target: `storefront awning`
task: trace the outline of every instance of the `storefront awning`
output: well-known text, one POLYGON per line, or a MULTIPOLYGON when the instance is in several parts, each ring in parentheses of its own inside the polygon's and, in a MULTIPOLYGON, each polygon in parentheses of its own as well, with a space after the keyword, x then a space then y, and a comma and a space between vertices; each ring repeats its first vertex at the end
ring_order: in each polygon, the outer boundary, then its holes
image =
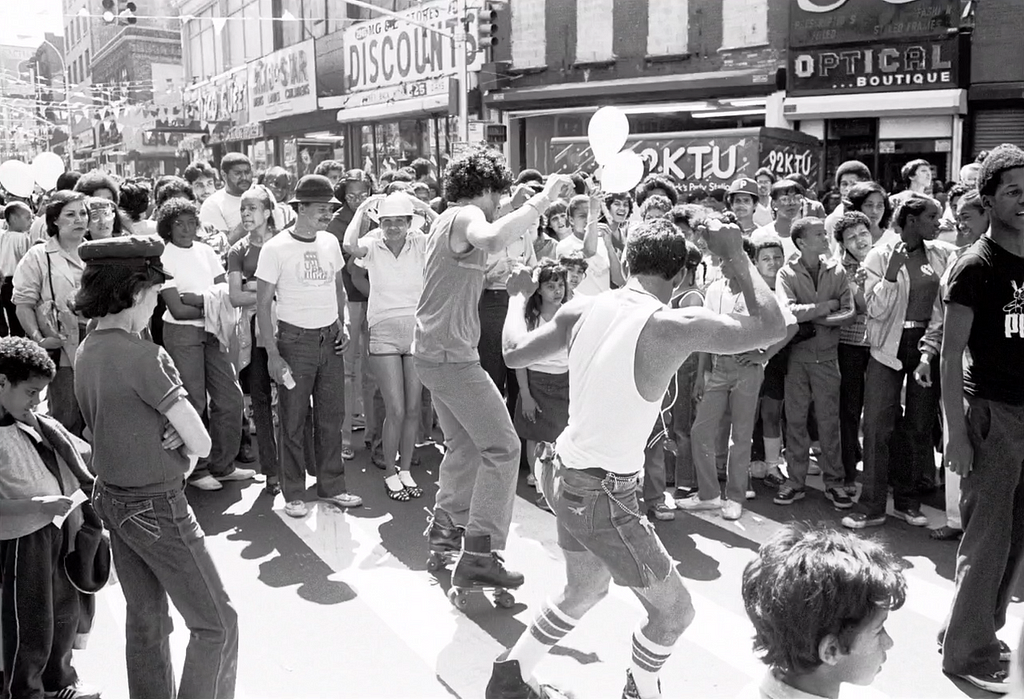
POLYGON ((508 89, 487 94, 485 100, 488 106, 505 111, 542 108, 557 101, 563 106, 582 104, 593 104, 609 98, 627 98, 633 103, 640 101, 693 99, 760 94, 767 94, 775 90, 775 74, 761 69, 752 69, 655 76, 636 78, 564 83, 540 86, 508 89))
MULTIPOLYGON (((443 94, 414 99, 383 103, 351 108, 343 108, 338 111, 337 122, 342 123, 370 122, 385 119, 390 120, 422 115, 447 110, 449 102, 447 94, 443 94)), ((321 100, 321 109, 325 101, 321 100)))
POLYGON ((889 116, 919 116, 962 115, 967 113, 967 91, 963 89, 913 91, 858 94, 844 94, 798 97, 789 97, 784 100, 784 114, 789 121, 815 119, 832 119, 889 116))

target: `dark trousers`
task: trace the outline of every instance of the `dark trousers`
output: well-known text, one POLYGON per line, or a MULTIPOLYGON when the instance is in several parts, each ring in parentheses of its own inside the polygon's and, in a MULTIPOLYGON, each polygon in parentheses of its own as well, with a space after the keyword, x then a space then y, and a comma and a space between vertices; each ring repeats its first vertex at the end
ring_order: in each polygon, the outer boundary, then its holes
POLYGON ((892 483, 895 508, 919 507, 919 500, 914 490, 914 474, 935 469, 932 430, 939 401, 937 366, 932 369, 933 385, 929 388, 922 387, 912 377, 921 357, 917 345, 925 330, 916 328, 903 330, 898 353, 902 368, 898 371, 870 358, 865 379, 863 485, 857 511, 872 516, 885 515, 888 487, 892 483), (905 383, 905 408, 901 411, 901 392, 905 383))
POLYGON ((866 373, 870 355, 870 347, 839 343, 838 354, 841 378, 839 407, 840 415, 841 455, 846 485, 853 485, 857 477, 857 463, 861 460, 860 431, 863 408, 866 373))
POLYGON ((278 386, 281 441, 280 474, 282 491, 287 501, 304 500, 306 468, 306 422, 313 402, 313 430, 318 497, 328 497, 346 493, 345 466, 342 457, 342 429, 345 413, 344 359, 334 348, 339 324, 317 329, 304 329, 281 321, 279 325, 278 346, 282 358, 289 366, 296 385, 293 389, 278 386))
POLYGON ((268 355, 264 348, 256 346, 255 318, 250 328, 252 341, 250 363, 240 371, 240 382, 250 396, 255 426, 258 436, 259 461, 262 473, 273 479, 278 479, 278 454, 272 415, 271 398, 271 389, 272 381, 268 366, 268 355))
POLYGON ((16 306, 12 303, 13 287, 13 277, 4 277, 0 283, 0 337, 11 335, 12 336, 25 337, 25 332, 16 314, 16 306))
POLYGON ((1024 553, 1024 455, 1024 407, 969 397, 967 401, 968 436, 974 451, 972 471, 962 479, 960 504, 964 531, 956 557, 956 588, 945 629, 943 649, 943 670, 953 674, 981 674, 995 672, 1001 668, 996 631, 1004 625, 1013 587, 1024 553))
POLYGON ((0 541, 0 577, 2 581, 2 608, 3 685, 0 696, 21 699, 42 699, 45 692, 54 692, 77 683, 77 675, 71 664, 72 651, 79 625, 79 595, 64 572, 62 561, 66 550, 64 530, 49 524, 42 529, 19 538, 0 541))
POLYGON ((145 493, 117 488, 97 481, 93 496, 94 505, 110 534, 112 555, 126 603, 126 653, 129 696, 133 699, 228 699, 234 697, 238 651, 238 618, 205 543, 204 535, 181 488, 163 493, 145 493), (180 687, 176 691, 169 639, 172 628, 168 597, 183 617, 190 632, 180 687))
POLYGON ((501 338, 509 301, 507 292, 500 290, 484 290, 479 303, 479 312, 481 328, 478 350, 481 366, 490 377, 506 401, 510 415, 514 415, 515 406, 519 396, 519 385, 514 370, 507 367, 503 359, 501 338))

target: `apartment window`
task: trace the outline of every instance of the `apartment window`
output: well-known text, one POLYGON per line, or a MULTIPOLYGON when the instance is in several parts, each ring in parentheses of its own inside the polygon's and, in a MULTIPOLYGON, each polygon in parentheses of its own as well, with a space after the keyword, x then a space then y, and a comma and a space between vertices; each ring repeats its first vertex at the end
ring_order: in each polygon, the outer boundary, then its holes
POLYGON ((730 49, 766 45, 768 41, 768 29, 767 25, 768 9, 768 0, 722 0, 722 14, 723 30, 722 49, 730 49))
POLYGON ((86 71, 91 71, 90 62, 89 49, 85 49, 83 56, 84 62, 83 64, 86 71))

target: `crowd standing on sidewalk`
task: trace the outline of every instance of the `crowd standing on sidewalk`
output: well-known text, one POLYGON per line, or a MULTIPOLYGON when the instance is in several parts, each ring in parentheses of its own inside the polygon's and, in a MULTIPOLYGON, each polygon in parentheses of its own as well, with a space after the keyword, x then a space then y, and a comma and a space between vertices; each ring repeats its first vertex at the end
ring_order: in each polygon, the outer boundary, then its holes
MULTIPOLYGON (((436 439, 445 447, 427 533, 431 571, 453 562, 453 587, 508 592, 528 582, 504 556, 519 477, 538 489, 537 505, 555 513, 569 579, 513 648, 496 661, 487 699, 561 696, 534 676, 543 658, 617 582, 641 597, 649 617, 636 631, 623 697, 661 697, 658 673, 696 611, 650 520, 673 521, 678 510, 710 512, 741 521, 746 501, 771 490, 773 505, 795 509, 819 487, 844 529, 884 527, 891 517, 924 528, 923 499, 944 488, 945 520, 929 536, 958 543, 955 601, 938 636, 945 671, 992 692, 1008 692, 1007 646, 997 640, 1024 549, 1024 443, 1024 151, 1006 144, 982 156, 948 193, 936 191, 926 161, 907 163, 903 192, 887 192, 860 161, 843 162, 827 192, 818 193, 798 174, 780 178, 765 169, 710 196, 653 173, 630 192, 605 193, 597 176, 512 172, 496 150, 474 148, 439 168, 427 160, 378 177, 331 160, 295 183, 282 167, 256 173, 246 155, 228 152, 219 163, 194 162, 178 177, 124 181, 102 172, 65 173, 43 204, 8 196, 0 238, 0 561, 4 697, 98 697, 73 671, 72 650, 112 555, 128 605, 128 674, 132 697, 232 697, 238 659, 236 615, 188 503, 188 489, 218 490, 228 481, 259 482, 289 517, 306 517, 313 499, 338 509, 363 504, 346 482, 346 464, 365 446, 394 508, 415 507, 424 494, 417 447, 436 439), (175 680, 169 661, 168 597, 193 629, 184 678, 175 680), (72 542, 85 578, 69 581, 60 558, 72 542), (16 569, 38 577, 31 593, 16 583, 16 569)), ((889 553, 851 533, 791 528, 765 545, 744 574, 741 592, 770 672, 756 692, 772 698, 792 688, 823 697, 844 682, 870 683, 891 643, 881 626, 906 597, 905 583, 889 553), (850 608, 813 607, 803 619, 787 611, 824 588, 850 608), (868 666, 852 662, 861 644, 871 644, 868 666)))

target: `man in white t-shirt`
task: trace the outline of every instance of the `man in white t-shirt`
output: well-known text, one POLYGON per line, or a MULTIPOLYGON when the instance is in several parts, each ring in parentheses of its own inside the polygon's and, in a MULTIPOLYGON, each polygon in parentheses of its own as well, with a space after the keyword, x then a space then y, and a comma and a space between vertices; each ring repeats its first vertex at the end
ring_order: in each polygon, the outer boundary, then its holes
POLYGON ((601 210, 601 196, 577 195, 570 200, 568 212, 573 235, 567 237, 556 245, 556 255, 561 259, 581 250, 588 263, 587 274, 574 291, 575 294, 594 296, 610 289, 613 281, 617 287, 624 283, 622 268, 609 236, 602 236, 598 220, 601 210))
POLYGON ((257 322, 265 340, 271 377, 278 383, 281 432, 280 484, 286 501, 285 513, 296 518, 307 514, 304 428, 312 398, 316 449, 317 497, 340 508, 361 506, 363 499, 347 492, 342 447, 342 426, 345 415, 345 378, 343 353, 349 341, 348 323, 344 311, 347 299, 341 273, 345 265, 338 240, 326 230, 335 208, 340 205, 326 176, 308 175, 298 181, 291 204, 297 213, 295 226, 264 243, 257 267, 257 322), (276 337, 266 329, 275 328, 271 315, 276 296, 276 337))
POLYGON ((221 159, 221 171, 226 187, 213 193, 203 202, 200 212, 200 223, 209 225, 228 236, 229 243, 233 244, 246 234, 241 227, 240 202, 242 194, 251 187, 253 178, 252 166, 248 157, 240 153, 228 153, 221 159))

